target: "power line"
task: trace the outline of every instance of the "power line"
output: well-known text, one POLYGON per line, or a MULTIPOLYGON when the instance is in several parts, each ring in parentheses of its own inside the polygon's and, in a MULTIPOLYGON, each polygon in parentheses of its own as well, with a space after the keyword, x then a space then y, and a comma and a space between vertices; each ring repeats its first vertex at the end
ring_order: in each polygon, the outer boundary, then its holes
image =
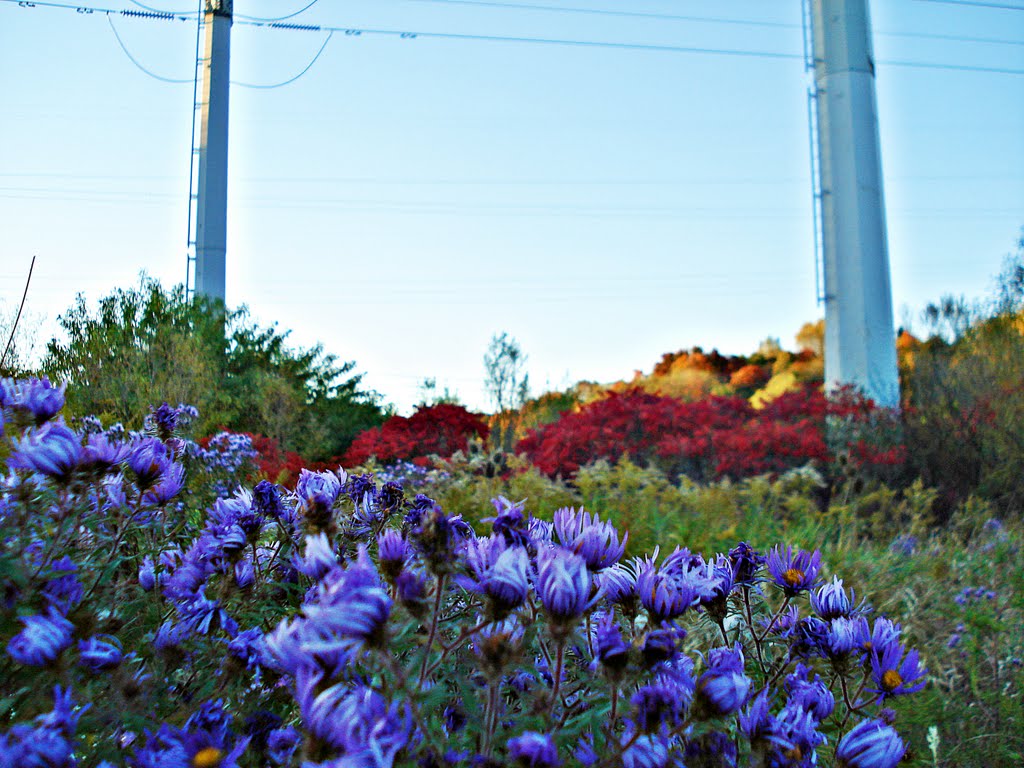
POLYGON ((130 52, 121 38, 114 24, 111 13, 107 13, 106 16, 108 23, 121 49, 129 60, 141 71, 152 78, 162 82, 174 84, 181 84, 193 82, 193 78, 183 79, 168 78, 158 74, 148 69, 137 60, 130 52))
MULTIPOLYGON (((783 29, 798 29, 802 26, 798 23, 702 16, 622 11, 576 7, 559 7, 543 5, 500 2, 489 0, 405 0, 409 2, 473 6, 502 9, 584 14, 686 21, 705 23, 774 28, 783 29)), ((913 32, 897 32, 877 31, 876 35, 932 39, 992 44, 1024 45, 1024 41, 979 37, 913 32)))
POLYGON ((0 0, 5 3, 14 4, 22 8, 30 9, 39 8, 48 8, 73 11, 80 15, 119 15, 125 17, 159 20, 174 20, 187 21, 195 18, 196 12, 190 12, 179 14, 157 10, 146 10, 140 11, 94 6, 85 6, 42 0, 33 0, 29 3, 25 0, 0 0))
POLYGON ((188 11, 168 11, 148 6, 136 0, 129 0, 135 5, 147 11, 160 14, 169 14, 175 16, 190 15, 194 12, 188 11))
MULTIPOLYGON (((778 59, 804 59, 801 54, 743 49, 712 48, 605 41, 494 35, 467 33, 417 32, 378 28, 338 27, 315 25, 296 26, 292 28, 302 31, 325 31, 340 32, 351 37, 366 35, 389 36, 408 40, 418 38, 553 45, 679 53, 703 54, 778 59)), ((900 61, 880 60, 881 65, 978 72, 1015 75, 1024 75, 1024 70, 966 65, 900 61)), ((256 26, 265 26, 249 22, 239 22, 256 26)), ((275 24, 265 25, 273 28, 275 24)))
MULTIPOLYGON (((802 54, 745 49, 735 49, 587 40, 496 35, 473 33, 428 32, 381 28, 294 24, 279 22, 262 22, 239 20, 237 24, 264 28, 314 32, 342 33, 350 37, 366 35, 395 37, 407 40, 422 38, 431 39, 513 43, 660 52, 717 55, 784 60, 804 60, 802 54)), ((943 63, 879 60, 879 65, 1011 75, 1024 75, 1024 70, 943 63)), ((79 12, 130 15, 147 13, 95 8, 84 11, 79 7, 53 2, 41 2, 36 5, 75 10, 79 12)), ((157 79, 167 82, 192 82, 188 80, 179 81, 161 77, 148 71, 132 57, 121 43, 125 52, 139 68, 157 79)), ((286 82, 263 87, 281 87, 286 82)), ((953 0, 928 0, 936 2, 953 2, 953 0)), ((18 0, 0 0, 0 2, 18 2, 18 0)), ((165 18, 186 18, 169 16, 165 18)))
POLYGON ((995 38, 977 37, 931 33, 901 32, 893 32, 875 31, 877 35, 896 37, 904 37, 926 39, 932 39, 974 43, 1024 46, 1024 40, 1012 40, 995 38))
POLYGON ((234 14, 234 19, 240 19, 259 22, 278 22, 290 19, 300 15, 315 5, 320 0, 313 0, 305 6, 297 11, 283 16, 267 18, 248 16, 240 14, 234 14))
POLYGON ((876 63, 885 66, 892 66, 929 69, 950 70, 985 73, 1016 75, 1024 75, 1024 70, 1011 69, 1007 68, 989 67, 922 62, 884 60, 876 63))
POLYGON ((974 0, 916 0, 919 2, 926 2, 946 4, 973 7, 987 8, 1005 10, 1011 10, 1024 11, 1024 7, 1020 6, 1008 5, 996 3, 984 2, 978 2, 974 0))
POLYGON ((803 55, 792 53, 739 49, 714 48, 605 41, 578 40, 574 39, 494 35, 473 33, 427 32, 365 27, 340 27, 321 25, 282 25, 240 21, 239 24, 260 27, 292 29, 298 31, 318 31, 342 33, 349 37, 368 36, 387 36, 408 40, 420 38, 431 39, 557 45, 577 47, 610 48, 624 50, 641 50, 663 52, 705 54, 777 59, 803 59, 803 55))
POLYGON ((411 2, 431 3, 506 9, 610 16, 698 22, 779 28, 792 28, 800 26, 792 23, 734 19, 719 17, 711 17, 645 12, 624 11, 578 7, 559 7, 543 5, 499 2, 487 0, 406 0, 411 2))
POLYGON ((299 73, 292 77, 283 81, 272 84, 256 84, 234 81, 230 81, 234 85, 255 89, 272 89, 282 87, 292 83, 298 80, 310 70, 323 53, 335 33, 331 30, 318 51, 310 61, 299 73))

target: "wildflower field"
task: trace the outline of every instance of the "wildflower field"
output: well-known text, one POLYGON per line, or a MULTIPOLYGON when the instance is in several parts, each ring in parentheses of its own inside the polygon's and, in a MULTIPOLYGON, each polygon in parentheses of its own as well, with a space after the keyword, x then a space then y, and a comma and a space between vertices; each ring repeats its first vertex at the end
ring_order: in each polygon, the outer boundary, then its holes
POLYGON ((889 413, 853 392, 822 393, 818 353, 765 349, 742 359, 694 350, 667 355, 651 375, 627 383, 550 393, 487 418, 452 402, 425 402, 408 418, 383 410, 331 356, 287 350, 281 335, 191 309, 150 285, 114 296, 93 320, 81 304, 66 321, 72 343, 52 342, 41 372, 0 379, 0 768, 203 768, 415 766, 773 767, 1018 766, 1024 763, 1024 566, 1021 516, 1024 431, 1022 297, 954 339, 900 337, 904 409, 889 413), (144 339, 104 358, 96 354, 124 337, 117 324, 144 339), (200 407, 158 403, 194 393, 200 407))

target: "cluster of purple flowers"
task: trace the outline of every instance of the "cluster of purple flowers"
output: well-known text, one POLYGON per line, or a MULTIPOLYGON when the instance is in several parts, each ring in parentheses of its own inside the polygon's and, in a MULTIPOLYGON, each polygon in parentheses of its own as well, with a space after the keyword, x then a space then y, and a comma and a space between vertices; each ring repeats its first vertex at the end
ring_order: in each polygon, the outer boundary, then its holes
POLYGON ((264 480, 250 490, 222 487, 204 512, 181 502, 186 466, 198 467, 210 483, 243 472, 251 446, 241 435, 215 438, 206 454, 178 434, 193 412, 165 405, 154 410, 142 435, 102 429, 90 421, 77 433, 58 418, 64 392, 47 383, 1 383, 0 398, 9 451, 0 503, 0 632, 6 650, 0 665, 20 693, 7 711, 22 722, 0 730, 0 765, 220 768, 249 765, 321 768, 344 766, 620 766, 721 765, 814 766, 822 755, 847 768, 894 768, 905 750, 885 703, 923 687, 926 673, 897 623, 878 615, 836 576, 827 580, 821 553, 778 546, 764 553, 745 543, 713 557, 685 549, 626 559, 627 535, 586 509, 559 508, 548 521, 529 515, 524 503, 498 497, 489 530, 479 532, 425 495, 408 496, 396 477, 303 471, 292 493, 264 480), (90 727, 109 730, 84 740, 79 719, 88 708, 90 727))
POLYGON ((219 432, 210 438, 205 448, 194 442, 188 441, 184 444, 189 457, 198 463, 201 468, 212 476, 212 491, 217 496, 224 496, 232 494, 241 480, 252 472, 258 453, 253 446, 251 437, 247 434, 228 432, 219 432))
POLYGON ((985 601, 994 601, 999 595, 993 590, 980 586, 978 587, 965 587, 954 597, 954 601, 961 606, 966 606, 972 603, 977 603, 985 601))

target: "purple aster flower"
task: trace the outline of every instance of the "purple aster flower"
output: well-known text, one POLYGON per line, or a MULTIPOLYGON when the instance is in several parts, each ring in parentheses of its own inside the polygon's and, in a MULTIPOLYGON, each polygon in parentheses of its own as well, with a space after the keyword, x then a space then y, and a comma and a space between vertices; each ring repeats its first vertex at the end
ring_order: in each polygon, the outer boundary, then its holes
POLYGON ((92 705, 86 704, 77 707, 72 697, 72 689, 59 686, 54 687, 54 703, 53 710, 36 718, 36 723, 42 726, 55 729, 68 738, 72 737, 76 730, 78 721, 82 715, 92 705))
POLYGON ((429 570, 436 574, 446 573, 452 569, 456 561, 455 554, 458 547, 463 541, 473 537, 473 531, 460 515, 447 515, 442 508, 427 497, 419 494, 405 519, 405 524, 409 542, 424 559, 429 570))
POLYGON ((889 647, 900 644, 901 626, 884 616, 879 616, 869 630, 867 620, 858 623, 858 646, 865 654, 865 658, 872 653, 884 654, 889 647))
POLYGON ((238 633, 235 637, 227 641, 227 648, 231 656, 244 663, 247 668, 255 666, 263 656, 265 649, 264 634, 257 626, 238 633))
POLYGON ((155 733, 147 732, 145 743, 136 749, 132 762, 133 767, 141 768, 189 768, 189 758, 186 752, 181 731, 163 723, 155 733))
POLYGON ((37 425, 40 425, 52 418, 62 409, 65 403, 65 384, 55 388, 47 377, 39 379, 31 379, 21 382, 20 391, 15 405, 31 413, 37 425))
POLYGON ((829 629, 820 646, 824 654, 834 661, 845 659, 855 650, 859 649, 862 644, 862 638, 867 634, 867 620, 863 617, 848 618, 844 617, 839 617, 832 620, 829 624, 829 629))
POLYGON ((230 616, 218 600, 211 600, 207 598, 200 592, 192 599, 179 607, 182 625, 189 632, 204 635, 209 634, 221 628, 229 637, 233 637, 238 631, 237 623, 230 616))
POLYGON ((914 552, 918 545, 918 540, 915 536, 904 534, 900 534, 890 543, 890 551, 905 557, 910 557, 914 552))
POLYGON ((524 511, 525 501, 513 502, 502 496, 490 500, 498 513, 494 518, 485 518, 482 522, 493 522, 493 532, 504 539, 508 545, 526 547, 529 551, 533 543, 529 531, 529 521, 524 511))
POLYGON ((97 635, 79 643, 79 663, 94 674, 119 667, 124 657, 121 644, 115 637, 108 635, 97 635))
POLYGON ((712 585, 709 591, 702 595, 699 601, 702 608, 706 610, 713 620, 720 623, 724 620, 728 612, 728 598, 735 584, 735 573, 732 565, 728 558, 719 554, 714 561, 707 564, 706 573, 712 585))
POLYGON ((592 734, 587 733, 579 738, 573 752, 573 756, 577 764, 586 768, 595 765, 600 759, 594 746, 592 734))
POLYGON ((374 501, 375 506, 385 514, 389 514, 398 510, 404 505, 405 499, 404 489, 402 485, 397 482, 391 481, 386 481, 376 493, 374 501))
POLYGON ((398 530, 388 529, 377 536, 378 552, 378 560, 382 574, 389 583, 393 583, 404 568, 407 561, 412 554, 408 544, 398 530))
POLYGON ((326 531, 333 525, 333 507, 342 490, 342 481, 333 472, 313 472, 303 469, 296 484, 295 493, 297 508, 313 531, 326 531))
POLYGON ((244 558, 235 563, 234 567, 235 583, 241 589, 248 589, 255 583, 256 575, 253 563, 249 558, 244 558))
POLYGON ((737 711, 745 702, 752 684, 751 680, 744 675, 744 661, 741 648, 738 643, 734 649, 722 648, 713 649, 708 655, 708 670, 701 675, 696 684, 696 697, 701 709, 713 716, 727 715, 737 711))
POLYGON ((632 719, 637 729, 644 733, 657 733, 665 729, 671 729, 683 723, 693 690, 678 684, 671 678, 659 677, 655 682, 640 687, 630 700, 634 710, 632 719))
POLYGON ((869 689, 885 697, 902 695, 916 692, 925 686, 927 670, 919 665, 918 650, 910 650, 904 657, 904 650, 901 644, 891 643, 881 651, 873 650, 871 654, 871 674, 875 687, 869 689))
POLYGON ((633 732, 627 731, 621 738, 622 745, 631 744, 623 753, 621 757, 623 768, 666 768, 669 763, 669 749, 666 740, 658 734, 649 734, 635 738, 633 732))
POLYGON ((99 476, 113 471, 128 458, 130 447, 121 441, 112 440, 108 435, 101 433, 89 434, 81 456, 80 465, 82 470, 99 476))
POLYGON ((756 582, 758 574, 766 559, 764 555, 758 552, 745 542, 741 542, 736 547, 729 551, 728 557, 733 567, 735 583, 750 586, 756 582))
MULTIPOLYGON (((482 671, 490 681, 500 680, 507 667, 520 656, 524 634, 524 629, 515 617, 511 616, 503 620, 487 624, 471 643, 472 650, 479 657, 482 671)), ((545 660, 539 659, 536 668, 552 683, 554 678, 549 672, 545 660)))
POLYGON ((509 759, 516 764, 525 768, 557 768, 561 763, 553 739, 550 734, 543 734, 533 731, 527 731, 522 734, 509 740, 507 745, 509 759))
POLYGON ((426 603, 427 591, 426 576, 420 569, 406 569, 401 572, 395 582, 396 595, 401 605, 414 616, 418 618, 422 617, 427 607, 426 603))
POLYGON ((185 640, 188 634, 188 630, 186 626, 169 621, 162 623, 154 634, 153 643, 154 648, 159 652, 166 651, 177 647, 185 640))
POLYGON ((630 644, 625 642, 612 613, 608 613, 595 627, 595 650, 597 659, 612 678, 618 678, 625 669, 629 658, 630 644))
POLYGON ((676 657, 678 653, 678 646, 687 634, 684 629, 666 628, 650 632, 646 637, 641 650, 641 657, 646 667, 650 668, 656 665, 670 660, 676 657))
POLYGON ((144 557, 139 570, 138 577, 139 584, 145 592, 152 591, 158 582, 155 566, 152 556, 148 555, 144 557))
POLYGON ((528 576, 529 560, 526 549, 518 546, 509 548, 504 538, 495 536, 470 540, 465 544, 463 555, 469 574, 456 577, 457 583, 468 591, 483 595, 486 600, 488 617, 494 620, 501 620, 524 602, 529 590, 528 576))
MULTIPOLYGON (((770 711, 770 693, 768 689, 763 689, 738 716, 739 731, 749 739, 753 755, 761 762, 767 764, 774 764, 764 758, 771 756, 782 757, 784 752, 793 746, 786 736, 783 727, 770 711)), ((782 760, 776 760, 778 764, 786 765, 782 760)))
POLYGON ((53 729, 42 727, 33 727, 26 725, 15 725, 6 736, 0 735, 0 764, 7 766, 37 766, 48 768, 53 765, 59 768, 76 765, 73 755, 74 746, 67 737, 53 729))
POLYGON ((312 600, 304 604, 301 617, 291 622, 283 621, 266 638, 268 650, 280 667, 293 674, 298 667, 320 665, 330 668, 346 663, 350 654, 363 645, 382 646, 386 639, 385 628, 392 604, 391 599, 383 588, 365 549, 361 546, 358 560, 345 570, 338 569, 329 573, 317 586, 312 600))
POLYGON ((858 609, 855 604, 855 591, 851 588, 848 595, 844 588, 843 581, 837 577, 833 577, 832 581, 823 585, 811 594, 810 603, 813 610, 823 619, 827 621, 841 617, 849 617, 857 613, 867 612, 865 605, 858 609))
POLYGON ((299 671, 296 681, 296 697, 307 731, 348 758, 353 765, 391 766, 396 756, 411 740, 412 725, 410 714, 397 704, 389 705, 381 695, 368 688, 361 687, 349 688, 341 683, 318 692, 322 678, 319 672, 304 669, 299 671))
POLYGON ((821 567, 821 555, 817 549, 812 552, 802 551, 794 553, 792 547, 787 547, 784 554, 780 546, 776 546, 769 553, 766 561, 768 569, 775 583, 782 588, 788 597, 793 597, 814 587, 821 567))
POLYGON ((128 458, 128 465, 136 476, 138 487, 144 491, 148 490, 158 482, 167 471, 172 463, 173 458, 168 448, 159 440, 155 438, 144 438, 136 443, 128 458))
POLYGON ((355 506, 361 505, 367 497, 372 498, 376 493, 376 481, 373 472, 348 477, 347 481, 344 485, 344 491, 349 497, 355 506))
POLYGON ((14 407, 18 401, 18 390, 16 380, 9 378, 4 378, 0 377, 0 409, 14 407))
POLYGON ((23 469, 52 477, 59 480, 66 480, 76 468, 81 458, 83 450, 79 436, 60 421, 56 421, 28 431, 22 439, 12 439, 13 452, 8 461, 8 467, 12 469, 23 469))
POLYGON ((829 688, 820 677, 809 667, 803 664, 798 664, 794 672, 785 678, 785 689, 788 694, 787 706, 792 705, 803 707, 819 724, 832 714, 835 706, 834 696, 829 688))
POLYGON ((15 661, 28 666, 44 666, 58 657, 71 643, 74 626, 52 606, 46 615, 36 615, 20 618, 25 626, 23 630, 14 636, 7 645, 7 652, 15 661))
POLYGON ((577 512, 573 507, 558 509, 554 514, 553 523, 555 533, 563 546, 583 557, 589 570, 597 572, 614 565, 622 558, 628 538, 627 533, 619 543, 618 532, 609 521, 602 522, 597 514, 592 515, 582 508, 577 512))
POLYGON ((253 488, 252 497, 252 506, 254 511, 261 516, 276 519, 280 518, 284 510, 279 488, 273 483, 267 480, 262 480, 253 488))
POLYGON ((266 742, 266 754, 275 765, 289 765, 301 739, 300 733, 292 725, 287 727, 275 729, 268 734, 266 742))
POLYGON ((66 616, 73 608, 79 604, 84 595, 84 590, 77 576, 77 566, 69 557, 65 556, 50 565, 52 578, 45 584, 41 591, 48 604, 66 616))
POLYGON ((593 604, 591 597, 592 580, 585 561, 581 557, 561 548, 554 547, 541 550, 538 554, 538 573, 535 589, 542 604, 548 614, 553 634, 562 639, 566 637, 575 623, 593 604))
POLYGON ((603 594, 608 603, 622 606, 623 610, 627 615, 635 614, 637 597, 636 586, 636 573, 628 567, 618 564, 602 571, 596 578, 603 594))
POLYGON ((314 580, 318 581, 331 571, 340 568, 337 555, 326 533, 322 532, 306 536, 304 556, 300 559, 296 558, 294 563, 297 570, 304 575, 314 580))
POLYGON ((636 589, 642 604, 656 624, 674 620, 704 599, 714 595, 716 580, 708 576, 706 564, 699 555, 693 555, 686 549, 675 552, 667 558, 660 568, 649 567, 642 569, 637 578, 636 589))
POLYGON ((788 741, 789 745, 783 752, 783 756, 787 758, 793 765, 812 766, 817 764, 816 747, 827 740, 825 736, 817 731, 818 723, 812 715, 800 705, 794 704, 787 704, 778 714, 776 721, 780 734, 788 741))
POLYGON ((169 463, 165 472, 156 484, 151 487, 144 495, 144 501, 148 504, 155 506, 161 506, 166 504, 176 496, 184 486, 184 467, 176 463, 169 463))
POLYGON ((179 411, 165 402, 155 409, 151 408, 151 413, 146 420, 151 425, 156 437, 162 441, 170 440, 178 426, 179 415, 179 411))
POLYGON ((835 753, 836 765, 840 768, 895 768, 902 758, 906 749, 896 730, 879 720, 867 720, 861 722, 846 734, 839 743, 835 753))

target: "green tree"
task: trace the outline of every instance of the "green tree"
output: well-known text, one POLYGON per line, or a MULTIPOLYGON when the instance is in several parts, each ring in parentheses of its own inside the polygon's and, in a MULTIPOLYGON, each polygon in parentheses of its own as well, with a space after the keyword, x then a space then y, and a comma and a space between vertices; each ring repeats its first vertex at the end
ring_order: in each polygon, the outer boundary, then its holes
POLYGON ((277 440, 283 449, 296 451, 312 462, 341 455, 358 432, 381 423, 385 415, 379 404, 379 394, 360 389, 361 375, 354 374, 355 363, 341 362, 318 345, 304 350, 287 345, 287 333, 254 324, 246 308, 226 310, 222 304, 199 297, 187 299, 182 285, 166 291, 157 281, 143 277, 137 287, 117 290, 101 299, 94 313, 83 296, 58 320, 66 338, 50 340, 42 369, 54 379, 68 382, 68 406, 72 414, 95 414, 107 421, 120 421, 130 427, 138 427, 149 406, 162 402, 194 404, 200 412, 197 434, 208 434, 220 428, 264 434, 277 440))
POLYGON ((511 451, 517 418, 516 410, 526 402, 529 396, 529 379, 525 369, 527 357, 522 351, 518 341, 505 332, 493 336, 484 357, 485 377, 485 389, 495 408, 494 441, 498 447, 506 451, 511 451))

